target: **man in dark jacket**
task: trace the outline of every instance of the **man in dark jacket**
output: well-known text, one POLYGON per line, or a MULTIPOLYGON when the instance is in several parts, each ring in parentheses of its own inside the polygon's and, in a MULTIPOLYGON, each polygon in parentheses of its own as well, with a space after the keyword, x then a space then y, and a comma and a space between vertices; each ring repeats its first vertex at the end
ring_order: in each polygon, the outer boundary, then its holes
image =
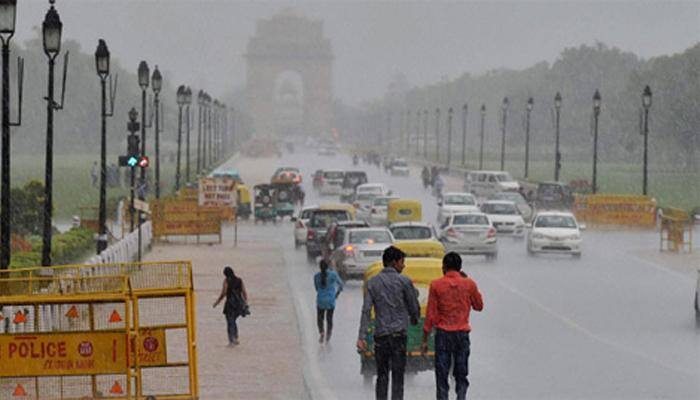
POLYGON ((381 272, 368 281, 364 298, 361 321, 357 346, 360 351, 367 351, 366 338, 370 320, 370 312, 373 307, 375 315, 374 324, 374 350, 377 369, 377 378, 375 392, 377 400, 386 400, 388 395, 389 369, 391 369, 392 393, 392 400, 402 400, 407 343, 407 331, 409 320, 412 325, 417 325, 420 314, 420 309, 417 291, 408 277, 401 275, 404 265, 405 254, 393 245, 384 250, 383 259, 384 267, 381 272))

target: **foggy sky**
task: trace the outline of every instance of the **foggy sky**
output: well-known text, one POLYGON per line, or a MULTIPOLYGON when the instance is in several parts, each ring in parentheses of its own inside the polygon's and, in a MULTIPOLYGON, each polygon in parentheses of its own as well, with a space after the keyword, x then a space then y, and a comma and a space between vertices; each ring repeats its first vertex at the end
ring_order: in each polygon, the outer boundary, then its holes
MULTIPOLYGON (((613 1, 601 2, 581 1, 415 2, 285 1, 263 2, 220 0, 57 0, 56 6, 64 23, 64 37, 77 40, 86 52, 93 53, 99 37, 106 39, 113 57, 135 72, 139 61, 145 59, 151 67, 157 64, 174 86, 181 83, 208 90, 215 96, 221 96, 233 87, 245 85, 245 47, 258 19, 268 18, 286 7, 292 7, 304 15, 323 20, 326 35, 331 41, 334 53, 334 96, 351 104, 382 95, 392 77, 399 72, 405 74, 412 86, 436 82, 445 77, 453 79, 465 72, 476 74, 495 68, 523 68, 543 60, 552 62, 565 47, 592 44, 597 40, 635 53, 645 58, 679 52, 700 41, 700 0, 679 2, 665 1, 613 1)), ((19 0, 16 42, 34 37, 48 7, 48 0, 19 0)))

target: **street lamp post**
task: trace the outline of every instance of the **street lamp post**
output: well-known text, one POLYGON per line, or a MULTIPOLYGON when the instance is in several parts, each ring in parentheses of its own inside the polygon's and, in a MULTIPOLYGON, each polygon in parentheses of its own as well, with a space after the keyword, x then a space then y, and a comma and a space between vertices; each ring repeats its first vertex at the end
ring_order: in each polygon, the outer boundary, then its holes
POLYGON ((502 134, 501 149, 501 153, 500 170, 503 171, 505 170, 505 162, 506 140, 506 134, 507 114, 509 102, 508 97, 504 97, 501 107, 502 109, 502 134))
POLYGON ((201 90, 199 90, 197 98, 198 110, 198 119, 197 142, 197 175, 201 174, 203 166, 201 161, 202 131, 202 119, 204 103, 204 92, 201 90))
POLYGON ((450 167, 451 163, 451 156, 452 150, 451 152, 452 138, 452 127, 453 113, 453 109, 451 106, 448 110, 447 131, 448 131, 447 144, 447 157, 446 164, 448 168, 450 167))
MULTIPOLYGON (((147 100, 146 91, 149 85, 149 78, 150 72, 147 63, 144 61, 140 61, 138 68, 138 83, 142 91, 141 136, 141 157, 146 157, 146 130, 147 126, 146 121, 146 114, 147 100)), ((146 168, 142 166, 138 195, 140 200, 145 200, 147 187, 146 172, 146 168)), ((142 234, 143 214, 140 209, 138 212, 138 261, 141 261, 142 257, 142 234)))
POLYGON ((643 171, 643 195, 648 195, 648 143, 649 125, 648 127, 649 110, 652 104, 652 93, 650 87, 647 85, 644 89, 642 97, 642 103, 644 110, 644 124, 643 128, 644 140, 643 171))
POLYGON ((55 0, 50 0, 50 8, 47 12, 42 25, 43 49, 48 58, 48 81, 47 114, 46 154, 45 179, 45 190, 43 224, 42 266, 51 266, 52 211, 53 206, 52 197, 53 149, 53 122, 54 111, 62 109, 65 90, 66 67, 67 57, 64 64, 63 89, 61 99, 61 104, 57 104, 54 100, 54 79, 55 59, 60 52, 61 45, 62 25, 59 15, 54 6, 55 0))
POLYGON ((99 204, 99 214, 97 246, 97 254, 99 254, 107 248, 108 242, 106 224, 106 172, 107 168, 106 153, 106 118, 113 116, 114 98, 115 92, 112 91, 112 82, 110 74, 110 53, 104 39, 99 39, 95 55, 96 71, 100 79, 101 87, 101 162, 99 204), (107 113, 107 104, 106 81, 108 76, 110 76, 110 90, 111 110, 107 113))
POLYGON ((162 88, 162 76, 157 65, 156 65, 151 78, 152 88, 154 95, 155 121, 155 165, 155 195, 156 199, 160 199, 160 139, 160 105, 159 94, 162 88))
POLYGON ((214 99, 211 109, 211 125, 210 132, 211 130, 210 141, 210 149, 212 165, 215 165, 218 161, 218 146, 216 146, 219 132, 218 131, 219 102, 218 99, 214 99))
POLYGON ((525 158, 524 177, 526 181, 529 176, 529 156, 530 134, 530 123, 531 113, 534 103, 533 97, 530 97, 527 102, 526 109, 526 128, 525 151, 525 158))
POLYGON ((426 162, 428 159, 427 149, 428 143, 427 135, 428 129, 428 114, 429 114, 427 109, 423 109, 424 119, 424 129, 423 146, 424 158, 426 162))
POLYGON ((601 96, 598 90, 596 90, 593 97, 594 128, 594 138, 593 161, 592 193, 594 194, 597 193, 597 158, 598 136, 598 126, 601 103, 601 96))
MULTIPOLYGON (((136 144, 134 153, 138 153, 138 137, 136 134, 140 129, 140 125, 138 121, 138 112, 133 106, 128 114, 129 121, 127 125, 127 129, 130 133, 128 139, 129 146, 128 146, 130 155, 132 155, 132 143, 136 144)), ((135 192, 135 185, 136 165, 132 164, 130 167, 130 232, 134 232, 134 220, 135 208, 134 204, 135 192)))
POLYGON ((440 159, 439 154, 439 150, 440 146, 439 145, 440 123, 440 108, 438 107, 435 111, 435 134, 436 146, 435 144, 436 152, 436 163, 439 163, 440 159))
POLYGON ((11 252, 11 232, 10 217, 11 213, 10 192, 10 126, 19 126, 21 119, 21 106, 22 92, 21 85, 23 70, 23 60, 18 58, 18 75, 20 84, 19 95, 19 120, 16 124, 10 121, 10 82, 9 61, 10 51, 9 47, 10 41, 15 32, 17 0, 0 0, 0 39, 2 43, 2 174, 2 182, 0 206, 0 271, 9 268, 11 252))
POLYGON ((562 99, 561 94, 557 92, 554 99, 555 111, 555 132, 556 130, 555 139, 555 168, 554 179, 557 183, 559 181, 561 166, 560 139, 560 111, 562 103, 562 99))
POLYGON ((176 168, 175 193, 177 193, 180 188, 180 181, 181 173, 180 175, 181 165, 181 153, 182 131, 182 109, 186 102, 186 89, 184 85, 180 85, 177 90, 177 99, 176 99, 178 107, 178 128, 177 145, 176 168))
POLYGON ((464 166, 466 162, 466 150, 467 118, 468 106, 466 102, 462 108, 462 154, 461 165, 464 166))
POLYGON ((190 107, 192 99, 192 91, 188 85, 185 90, 185 94, 186 118, 186 167, 185 180, 188 184, 190 181, 190 107))
POLYGON ((479 162, 479 170, 483 170, 483 159, 484 141, 485 119, 486 111, 486 107, 483 103, 480 110, 481 121, 480 128, 480 139, 479 162))

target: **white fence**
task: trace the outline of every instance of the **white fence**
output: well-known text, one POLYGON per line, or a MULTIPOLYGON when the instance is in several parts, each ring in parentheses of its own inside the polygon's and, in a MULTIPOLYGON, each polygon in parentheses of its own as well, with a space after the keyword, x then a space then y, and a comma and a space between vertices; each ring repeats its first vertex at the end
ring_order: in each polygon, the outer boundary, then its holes
MULTIPOLYGON (((138 228, 132 232, 128 234, 120 241, 110 246, 100 254, 93 257, 86 262, 86 264, 105 264, 122 263, 134 261, 138 254, 138 228)), ((141 246, 141 254, 145 254, 146 250, 151 246, 153 236, 152 233, 152 222, 148 221, 141 226, 142 241, 141 246)))

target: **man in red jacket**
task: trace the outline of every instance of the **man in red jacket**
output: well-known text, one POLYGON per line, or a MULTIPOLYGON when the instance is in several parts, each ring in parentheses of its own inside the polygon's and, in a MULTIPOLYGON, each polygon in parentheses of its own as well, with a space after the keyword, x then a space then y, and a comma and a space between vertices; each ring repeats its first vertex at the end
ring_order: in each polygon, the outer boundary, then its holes
POLYGON ((449 252, 443 259, 443 272, 444 276, 431 282, 424 326, 424 332, 422 344, 422 352, 427 352, 427 343, 430 332, 435 328, 435 356, 436 396, 437 400, 447 400, 449 389, 448 377, 451 364, 455 364, 453 372, 456 383, 457 400, 465 400, 469 382, 467 378, 468 374, 468 360, 470 353, 470 343, 469 334, 471 330, 469 319, 471 309, 478 311, 483 310, 483 300, 475 282, 470 278, 461 273, 462 263, 461 257, 457 253, 449 252))

